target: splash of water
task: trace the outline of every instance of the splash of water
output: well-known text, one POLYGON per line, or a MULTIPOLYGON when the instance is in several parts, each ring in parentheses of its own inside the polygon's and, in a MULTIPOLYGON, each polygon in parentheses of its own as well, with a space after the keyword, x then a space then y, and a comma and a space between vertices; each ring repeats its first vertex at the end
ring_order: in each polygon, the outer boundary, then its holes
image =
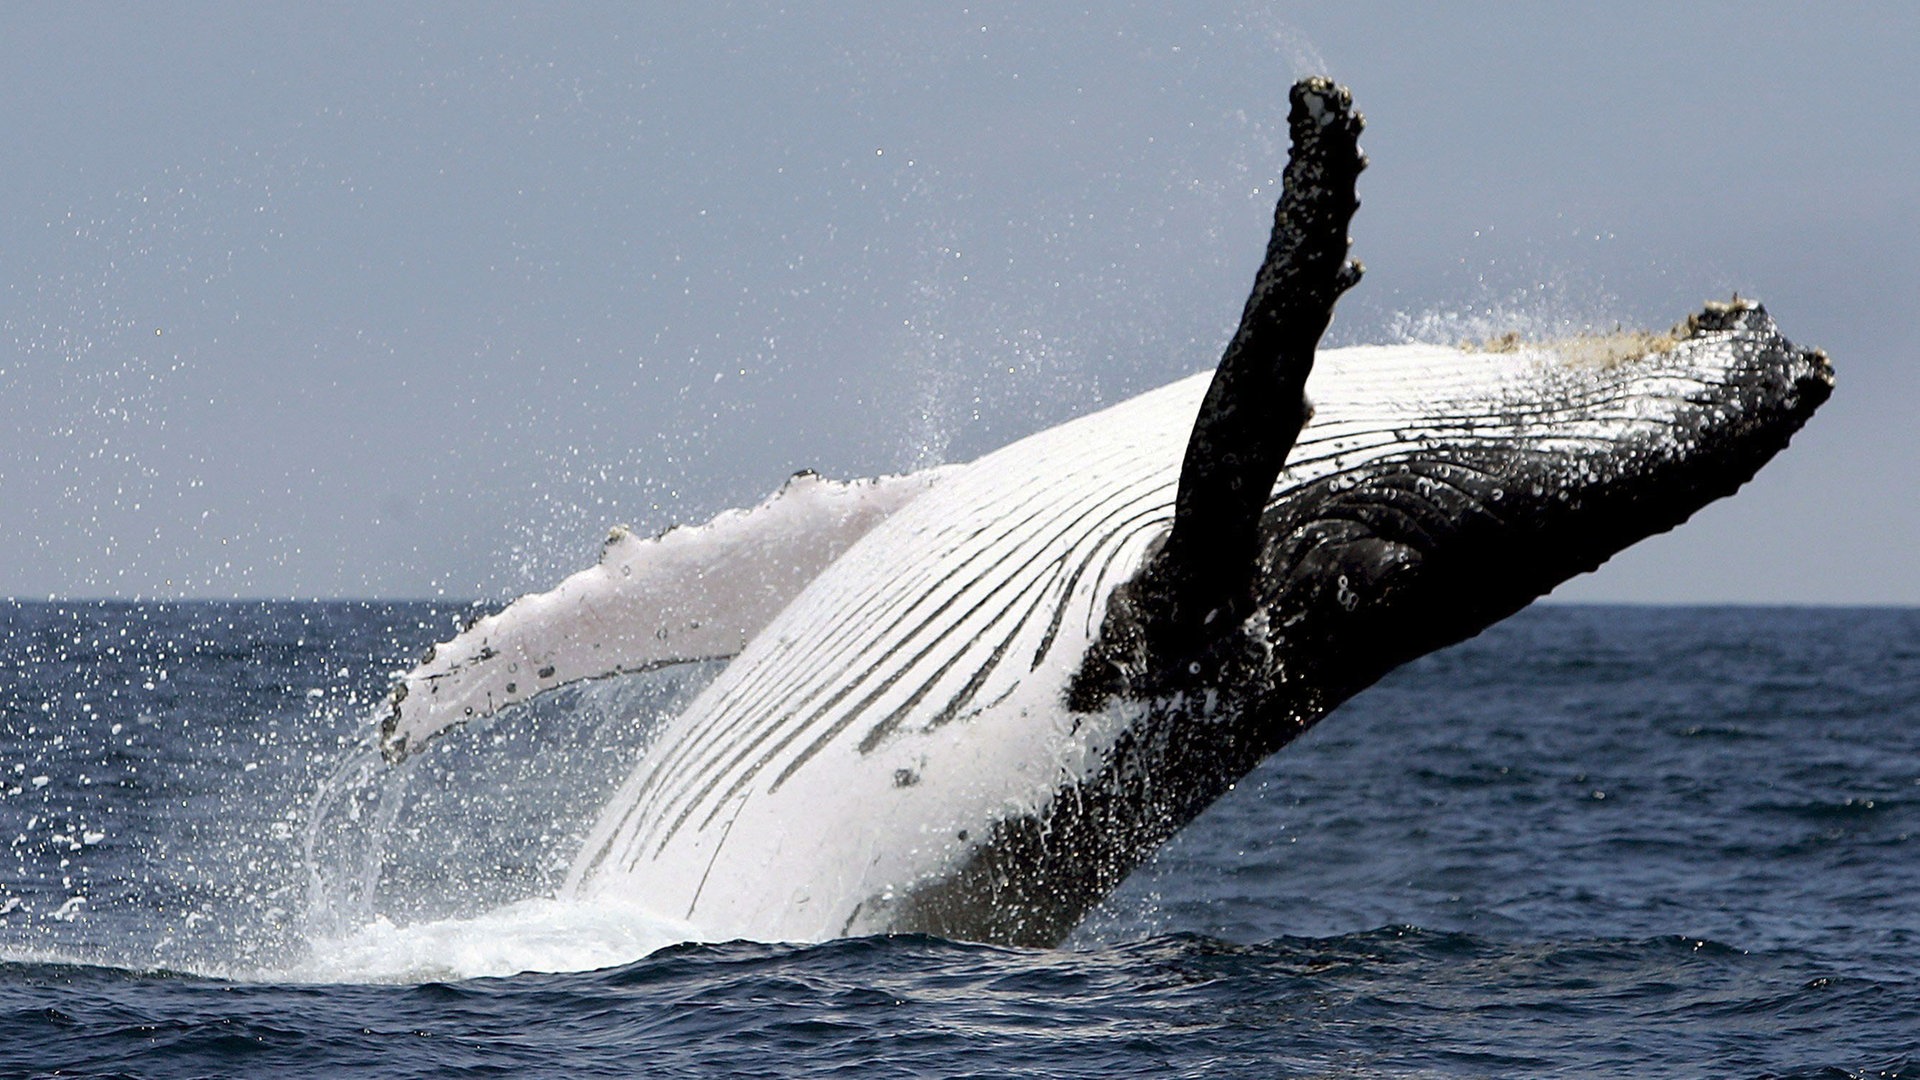
POLYGON ((314 939, 308 957, 288 969, 261 973, 277 981, 410 983, 511 975, 526 972, 558 972, 591 970, 629 963, 670 945, 698 939, 693 928, 646 910, 615 902, 533 897, 469 917, 440 919, 399 926, 382 916, 341 935, 314 939))
POLYGON ((1487 291, 1463 304, 1392 312, 1386 318, 1385 337, 1390 342, 1452 345, 1478 344, 1516 333, 1521 340, 1540 341, 1559 340, 1623 329, 1618 300, 1596 287, 1575 288, 1564 274, 1500 294, 1487 291))
POLYGON ((370 737, 352 747, 312 797, 300 848, 308 888, 302 948, 296 959, 251 974, 264 979, 330 982, 405 982, 595 968, 630 962, 669 944, 695 939, 690 927, 614 900, 560 896, 563 874, 592 815, 662 721, 677 712, 722 666, 701 663, 571 688, 435 743, 397 768, 386 765, 370 737))

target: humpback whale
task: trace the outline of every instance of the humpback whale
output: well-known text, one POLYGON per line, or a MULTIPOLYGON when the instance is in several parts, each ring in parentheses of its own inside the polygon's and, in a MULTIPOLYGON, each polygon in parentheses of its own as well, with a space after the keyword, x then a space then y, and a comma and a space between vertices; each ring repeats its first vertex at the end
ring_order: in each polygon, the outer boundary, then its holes
POLYGON ((380 725, 381 748, 399 761, 444 732, 574 681, 712 659, 726 666, 654 739, 599 816, 569 872, 566 891, 626 898, 716 938, 805 939, 906 930, 1010 944, 1053 945, 1150 852, 1273 752, 1400 663, 1467 637, 1748 481, 1830 394, 1833 373, 1824 353, 1791 345, 1756 302, 1713 303, 1666 333, 1587 336, 1559 341, 1318 349, 1336 300, 1362 273, 1347 257, 1362 121, 1345 89, 1315 78, 1292 88, 1292 149, 1267 255, 1220 367, 1028 437, 964 465, 846 484, 802 472, 760 505, 646 539, 616 528, 596 565, 473 624, 398 681, 380 725))

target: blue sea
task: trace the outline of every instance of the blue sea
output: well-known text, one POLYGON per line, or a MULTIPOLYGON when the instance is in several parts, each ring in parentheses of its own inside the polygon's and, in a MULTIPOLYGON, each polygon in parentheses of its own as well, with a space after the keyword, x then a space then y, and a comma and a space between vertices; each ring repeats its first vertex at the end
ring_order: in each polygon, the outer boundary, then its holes
POLYGON ((576 688, 452 737, 402 770, 378 764, 367 728, 392 678, 478 610, 448 603, 253 603, 0 603, 0 1076, 599 1076, 1920 1077, 1920 610, 1538 607, 1396 673, 1271 759, 1138 872, 1061 950, 1011 949, 912 936, 834 941, 689 943, 644 914, 580 910, 549 900, 585 827, 658 723, 713 673, 698 667, 576 688))

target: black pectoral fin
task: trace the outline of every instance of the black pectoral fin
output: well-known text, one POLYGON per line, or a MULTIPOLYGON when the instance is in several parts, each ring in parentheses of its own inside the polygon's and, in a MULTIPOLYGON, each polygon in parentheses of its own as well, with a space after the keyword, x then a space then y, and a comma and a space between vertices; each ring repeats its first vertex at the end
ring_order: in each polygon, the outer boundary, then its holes
POLYGON ((1311 410, 1303 388, 1338 296, 1358 281, 1363 268, 1347 259, 1349 222, 1358 205, 1354 182, 1367 163, 1357 144, 1364 123, 1347 90, 1324 78, 1309 78, 1292 86, 1289 120, 1292 147, 1269 243, 1237 330, 1214 375, 1185 450, 1173 524, 1163 548, 1116 597, 1087 667, 1150 667, 1185 672, 1249 612, 1260 542, 1259 526, 1271 489, 1311 410), (1130 657, 1101 657, 1102 646, 1120 647, 1130 657))

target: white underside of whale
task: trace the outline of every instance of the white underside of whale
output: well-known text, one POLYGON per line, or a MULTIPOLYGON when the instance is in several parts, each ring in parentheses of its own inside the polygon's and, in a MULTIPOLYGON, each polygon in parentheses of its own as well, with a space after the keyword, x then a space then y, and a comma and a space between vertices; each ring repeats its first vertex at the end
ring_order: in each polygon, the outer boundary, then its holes
MULTIPOLYGON (((637 903, 713 937, 816 939, 883 928, 874 903, 950 873, 997 820, 1035 812, 1093 769, 1130 718, 1123 706, 1095 715, 1069 713, 1063 699, 1116 586, 1132 577, 1170 523, 1180 460, 1209 376, 1201 374, 1019 441, 967 465, 850 486, 801 477, 759 507, 648 540, 615 534, 599 565, 483 620, 411 674, 388 743, 409 750, 444 728, 565 682, 700 657, 739 655, 658 737, 603 812, 570 873, 567 889, 637 903)), ((1423 345, 1322 350, 1307 388, 1316 408, 1272 496, 1379 460, 1483 443, 1575 456, 1631 438, 1658 446, 1688 395, 1716 382, 1727 360, 1711 336, 1619 363, 1539 349, 1487 353, 1423 345)))

